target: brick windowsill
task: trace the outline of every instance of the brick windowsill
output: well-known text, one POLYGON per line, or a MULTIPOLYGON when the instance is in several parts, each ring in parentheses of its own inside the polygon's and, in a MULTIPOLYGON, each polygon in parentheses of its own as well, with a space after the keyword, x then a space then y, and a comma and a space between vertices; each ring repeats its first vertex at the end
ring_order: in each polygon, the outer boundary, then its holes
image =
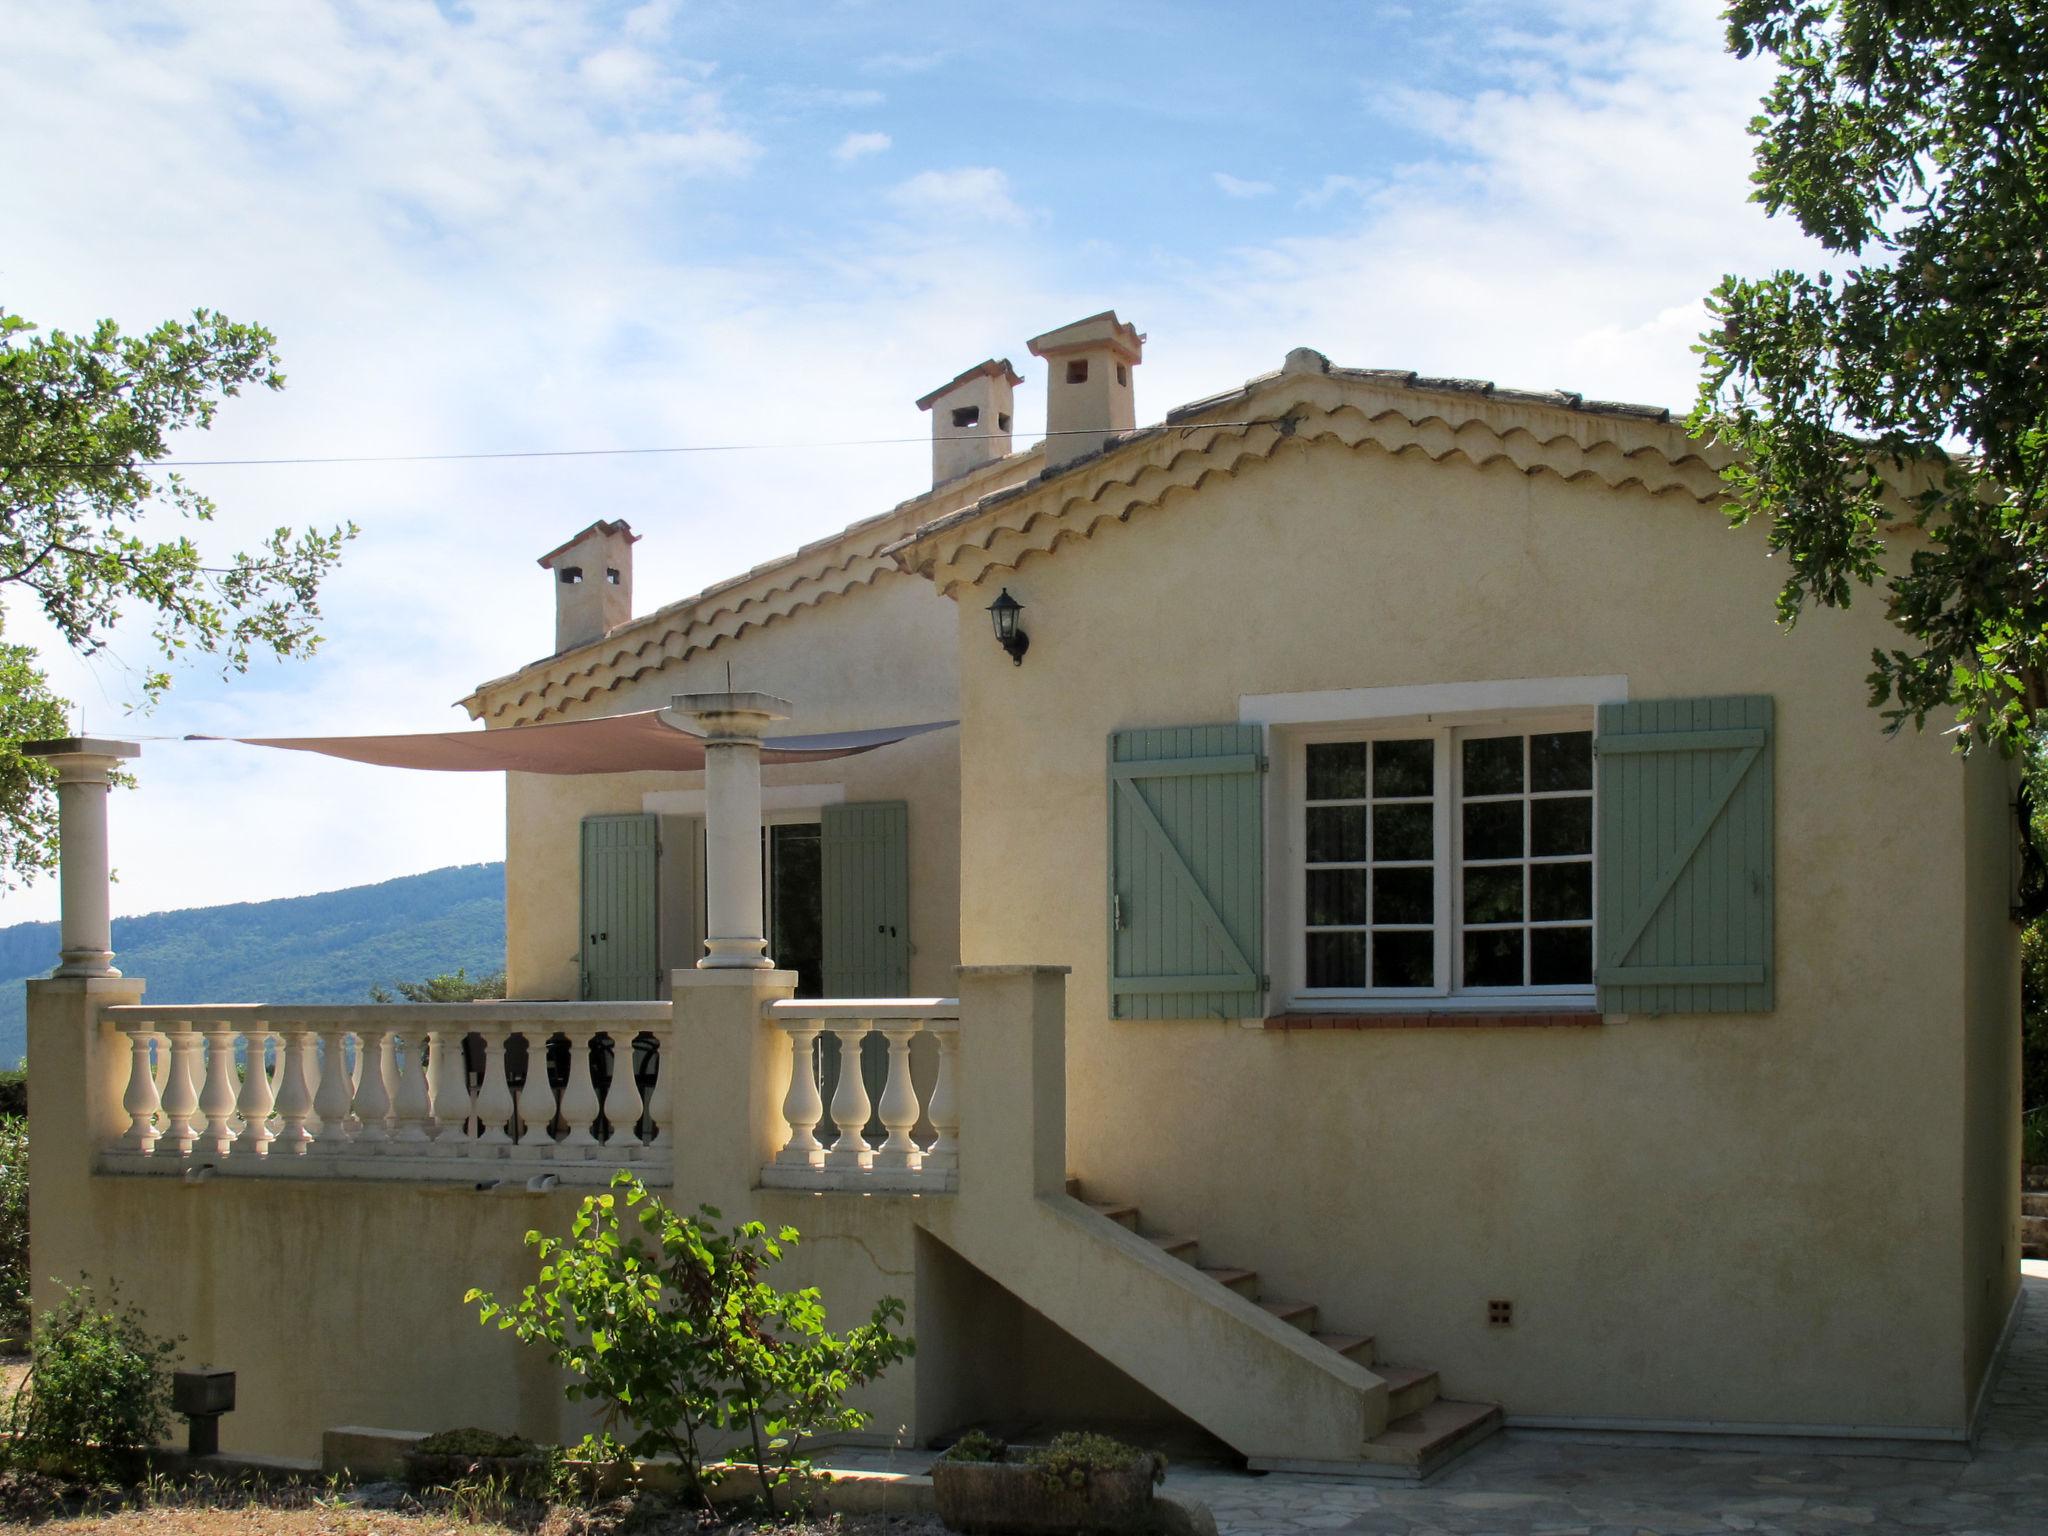
POLYGON ((1270 1031, 1319 1030, 1373 1031, 1377 1030, 1553 1028, 1561 1027, 1582 1028, 1602 1025, 1602 1015, 1592 1011, 1531 1010, 1482 1012, 1468 1011, 1333 1013, 1307 1012, 1284 1013, 1266 1018, 1263 1026, 1270 1031))

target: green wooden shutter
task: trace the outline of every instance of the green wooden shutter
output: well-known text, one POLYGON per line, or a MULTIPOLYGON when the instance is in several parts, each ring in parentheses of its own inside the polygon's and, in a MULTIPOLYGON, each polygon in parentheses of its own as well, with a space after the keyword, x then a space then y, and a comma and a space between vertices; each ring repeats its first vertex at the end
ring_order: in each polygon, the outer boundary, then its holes
POLYGON ((1773 1008, 1773 707, 1767 695, 1635 702, 1601 706, 1597 737, 1599 829, 1598 1005, 1604 1013, 1755 1012, 1773 1008))
POLYGON ((657 917, 657 817, 651 814, 595 815, 582 820, 581 838, 582 995, 588 1000, 643 1000, 656 998, 659 981, 659 935, 657 917))
POLYGON ((909 956, 907 806, 902 802, 827 805, 821 811, 824 994, 829 997, 904 996, 909 988, 909 956))
POLYGON ((1260 728, 1252 724, 1120 730, 1109 737, 1109 904, 1112 1017, 1148 1019, 1257 1016, 1263 1008, 1263 859, 1261 778, 1264 768, 1260 728))

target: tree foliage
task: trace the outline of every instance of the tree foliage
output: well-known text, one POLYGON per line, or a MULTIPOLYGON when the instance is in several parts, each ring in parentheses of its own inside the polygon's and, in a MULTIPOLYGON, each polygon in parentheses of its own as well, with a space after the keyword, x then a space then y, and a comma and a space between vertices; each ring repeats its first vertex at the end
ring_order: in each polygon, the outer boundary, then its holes
MULTIPOLYGON (((186 529, 213 520, 215 505, 178 474, 153 468, 179 430, 209 428, 222 401, 248 386, 283 387, 271 332, 206 310, 131 336, 106 319, 84 334, 43 333, 28 320, 0 309, 0 598, 34 604, 65 643, 86 656, 102 651, 125 618, 144 617, 156 656, 137 681, 143 705, 154 704, 171 684, 169 665, 190 654, 216 657, 227 672, 246 671, 255 656, 299 657, 316 649, 319 587, 356 531, 353 524, 326 530, 278 528, 258 546, 211 564, 186 529)), ((19 754, 21 740, 63 733, 64 705, 28 646, 0 646, 0 889, 21 882, 55 863, 55 831, 50 769, 19 754)))
POLYGON ((1835 270, 1725 279, 1708 303, 1718 326, 1703 337, 1704 373, 1693 429, 1737 450, 1726 475, 1734 520, 1767 519, 1770 547, 1788 563, 1778 611, 1789 624, 1810 604, 1847 606, 1858 586, 1880 586, 1903 642, 1874 654, 1869 692, 1893 730, 1949 710, 1975 736, 2017 750, 2048 700, 2048 258, 2048 5, 2041 0, 1737 0, 1725 13, 1732 52, 1774 56, 1781 70, 1756 120, 1755 198, 1774 214, 1788 212, 1833 255, 1835 270), (1907 520, 1926 532, 1902 558, 1887 543, 1907 520))
MULTIPOLYGON (((448 1003, 503 999, 506 995, 506 977, 503 969, 473 978, 469 977, 465 968, 459 966, 454 972, 437 974, 421 982, 395 982, 397 997, 412 1003, 448 1003)), ((395 1000, 393 992, 381 986, 372 986, 369 991, 371 1001, 389 1004, 395 1000)))
POLYGON ((169 1435, 171 1414, 170 1366, 178 1351, 178 1342, 153 1335, 139 1310, 122 1304, 113 1286, 104 1304, 88 1287, 71 1288, 35 1322, 28 1372, 7 1413, 5 1452, 16 1468, 92 1482, 130 1479, 139 1467, 143 1453, 169 1435))
POLYGON ((844 1395, 912 1352, 912 1341, 892 1330, 906 1315, 901 1299, 881 1299, 869 1320, 840 1337, 829 1333, 818 1290, 779 1291, 763 1275, 799 1237, 788 1227, 771 1239, 759 1221, 719 1229, 720 1212, 704 1206, 696 1217, 669 1209, 629 1173, 620 1172, 612 1190, 583 1200, 567 1240, 527 1233, 542 1263, 538 1278, 509 1309, 479 1289, 464 1298, 480 1305, 480 1318, 540 1346, 575 1378, 565 1387, 569 1397, 602 1405, 604 1434, 583 1447, 589 1457, 674 1455, 688 1491, 707 1505, 706 1456, 737 1440, 772 1513, 778 1490, 801 1485, 805 1441, 824 1433, 856 1431, 868 1419, 844 1395))

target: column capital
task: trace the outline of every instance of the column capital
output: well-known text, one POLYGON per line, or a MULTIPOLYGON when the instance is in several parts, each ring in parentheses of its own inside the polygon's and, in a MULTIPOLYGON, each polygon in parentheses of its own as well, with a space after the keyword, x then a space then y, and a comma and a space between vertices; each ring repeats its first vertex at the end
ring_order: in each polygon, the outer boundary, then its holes
POLYGON ((669 713, 687 717, 699 725, 710 739, 758 740, 766 725, 790 718, 793 705, 786 699, 756 691, 681 694, 673 696, 669 713))
POLYGON ((45 759, 57 768, 60 783, 104 783, 108 775, 122 761, 140 756, 141 746, 137 743, 106 738, 74 737, 25 742, 22 746, 23 755, 45 759))

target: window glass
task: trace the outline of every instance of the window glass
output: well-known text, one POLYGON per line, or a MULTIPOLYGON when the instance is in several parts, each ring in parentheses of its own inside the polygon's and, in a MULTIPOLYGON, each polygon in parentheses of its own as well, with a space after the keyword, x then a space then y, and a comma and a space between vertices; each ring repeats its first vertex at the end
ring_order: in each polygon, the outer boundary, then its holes
POLYGON ((1305 744, 1302 819, 1303 983, 1310 989, 1376 993, 1590 989, 1592 982, 1594 798, 1592 731, 1445 727, 1402 736, 1305 744), (1444 779, 1447 856, 1438 849, 1439 773, 1444 779), (1440 945, 1448 956, 1449 975, 1438 975, 1440 945), (1439 931, 1440 901, 1451 925, 1447 936, 1439 931))

